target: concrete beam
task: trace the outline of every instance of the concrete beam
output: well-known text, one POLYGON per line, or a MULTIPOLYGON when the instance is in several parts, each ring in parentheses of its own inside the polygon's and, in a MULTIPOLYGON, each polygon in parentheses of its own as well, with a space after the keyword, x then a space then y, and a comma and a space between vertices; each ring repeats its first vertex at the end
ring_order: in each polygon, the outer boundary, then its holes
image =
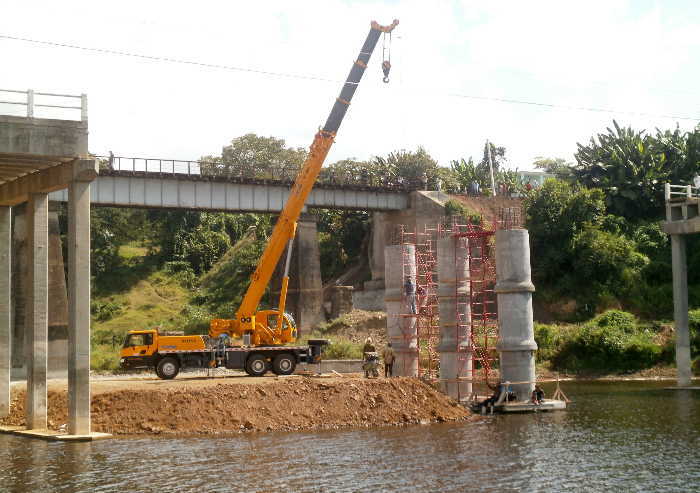
POLYGON ((90 424, 90 296, 90 181, 74 181, 69 188, 68 217, 68 230, 69 313, 68 336, 69 341, 68 366, 68 398, 69 408, 68 431, 70 435, 87 435, 91 433, 90 424))
POLYGON ((0 207, 0 418, 8 416, 10 411, 10 382, 11 360, 11 247, 12 243, 11 232, 11 219, 12 215, 10 207, 0 207))
POLYGON ((99 170, 96 161, 91 159, 73 159, 40 171, 22 176, 12 181, 0 185, 0 206, 11 206, 29 201, 30 195, 36 193, 48 193, 67 188, 72 181, 90 181, 96 178, 99 170))
POLYGON ((27 249, 29 257, 27 279, 28 292, 26 308, 25 349, 25 357, 27 372, 27 386, 25 410, 25 416, 27 429, 45 429, 47 425, 47 388, 48 300, 48 193, 38 193, 30 195, 27 207, 27 249))
POLYGON ((690 386, 692 377, 690 350, 690 342, 688 312, 688 295, 687 276, 686 243, 685 236, 678 234, 671 234, 672 260, 675 336, 676 342, 677 386, 690 386))

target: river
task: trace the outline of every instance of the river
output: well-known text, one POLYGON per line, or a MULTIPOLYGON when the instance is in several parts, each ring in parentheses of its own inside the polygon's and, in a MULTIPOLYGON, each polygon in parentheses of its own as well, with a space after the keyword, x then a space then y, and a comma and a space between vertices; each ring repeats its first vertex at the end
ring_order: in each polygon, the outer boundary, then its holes
MULTIPOLYGON (((662 389, 671 382, 616 382, 566 383, 562 387, 574 401, 567 411, 522 415, 494 416, 472 423, 305 433, 246 434, 232 437, 124 438, 88 443, 64 444, 0 435, 0 491, 25 492, 229 492, 304 492, 457 491, 542 492, 585 491, 700 492, 700 391, 674 391, 662 389)), ((543 386, 551 393, 552 385, 543 386)))

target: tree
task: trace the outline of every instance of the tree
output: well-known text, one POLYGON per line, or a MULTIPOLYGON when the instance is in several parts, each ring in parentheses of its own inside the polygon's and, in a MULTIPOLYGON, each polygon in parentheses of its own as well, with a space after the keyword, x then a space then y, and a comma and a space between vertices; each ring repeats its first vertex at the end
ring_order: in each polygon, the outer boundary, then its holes
POLYGON ((273 137, 264 137, 251 133, 233 139, 230 145, 224 147, 221 156, 211 157, 213 156, 203 157, 201 169, 202 174, 232 174, 252 177, 281 176, 284 172, 292 180, 306 158, 308 152, 302 148, 287 148, 284 140, 273 137))
POLYGON ((554 175, 558 179, 571 182, 575 179, 572 168, 574 163, 570 162, 563 158, 556 158, 536 157, 533 165, 537 168, 554 175))
POLYGON ((622 128, 613 120, 613 129, 607 127, 607 133, 601 133, 591 139, 588 145, 577 144, 579 149, 575 155, 578 164, 574 167, 574 173, 579 181, 587 187, 599 188, 605 191, 608 209, 611 213, 623 216, 630 220, 653 219, 661 215, 663 208, 663 182, 689 183, 692 177, 700 168, 700 129, 696 128, 693 132, 684 133, 677 129, 663 132, 657 129, 655 136, 647 135, 645 131, 636 131, 630 127, 622 128))

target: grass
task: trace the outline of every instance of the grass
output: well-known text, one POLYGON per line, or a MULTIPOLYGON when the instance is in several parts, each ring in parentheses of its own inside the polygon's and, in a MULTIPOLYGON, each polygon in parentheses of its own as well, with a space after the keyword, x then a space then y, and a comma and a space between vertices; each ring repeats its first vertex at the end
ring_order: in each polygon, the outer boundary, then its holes
POLYGON ((93 304, 97 306, 111 305, 120 307, 113 316, 100 320, 93 312, 91 368, 95 370, 112 370, 118 367, 119 349, 126 333, 130 330, 159 326, 166 330, 182 330, 186 320, 183 310, 189 300, 190 292, 180 285, 176 277, 161 270, 156 270, 154 262, 147 256, 147 248, 131 245, 119 248, 123 261, 117 269, 107 274, 107 279, 100 279, 100 288, 95 290, 93 304), (113 340, 118 344, 113 347, 113 340))

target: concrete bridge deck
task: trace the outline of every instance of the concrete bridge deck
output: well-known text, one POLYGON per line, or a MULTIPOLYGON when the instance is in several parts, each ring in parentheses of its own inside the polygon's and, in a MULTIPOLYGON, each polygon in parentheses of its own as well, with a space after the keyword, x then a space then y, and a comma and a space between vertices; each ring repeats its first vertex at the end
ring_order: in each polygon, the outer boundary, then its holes
MULTIPOLYGON (((181 173, 166 173, 142 171, 103 170, 91 186, 91 200, 93 205, 147 208, 163 208, 239 212, 280 212, 289 195, 290 185, 281 181, 181 173)), ((307 201, 307 208, 327 208, 375 211, 397 211, 406 209, 409 205, 409 195, 408 191, 369 186, 328 184, 321 183, 313 189, 307 201)), ((66 189, 50 194, 50 200, 65 202, 69 198, 66 189)))

